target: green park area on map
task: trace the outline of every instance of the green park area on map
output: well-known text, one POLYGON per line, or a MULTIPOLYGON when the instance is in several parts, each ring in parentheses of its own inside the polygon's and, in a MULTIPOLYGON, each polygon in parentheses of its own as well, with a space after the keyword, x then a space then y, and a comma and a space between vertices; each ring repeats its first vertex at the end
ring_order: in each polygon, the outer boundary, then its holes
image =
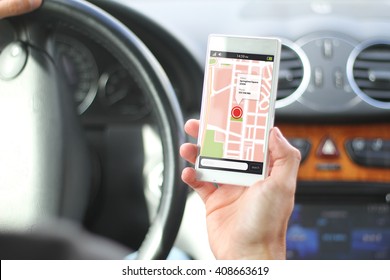
POLYGON ((223 156, 223 143, 218 143, 214 141, 215 137, 215 131, 211 130, 206 130, 204 144, 203 148, 201 152, 201 156, 218 158, 222 158, 223 156))

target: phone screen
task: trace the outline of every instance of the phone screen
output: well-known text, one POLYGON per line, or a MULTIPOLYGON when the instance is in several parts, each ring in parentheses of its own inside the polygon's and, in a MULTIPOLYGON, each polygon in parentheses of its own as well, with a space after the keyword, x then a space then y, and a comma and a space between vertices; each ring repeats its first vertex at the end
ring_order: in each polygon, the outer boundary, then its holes
POLYGON ((268 55, 211 50, 206 67, 206 80, 204 92, 207 98, 203 102, 204 109, 202 117, 204 121, 200 135, 199 168, 256 174, 262 174, 265 155, 268 119, 271 101, 270 97, 273 76, 274 56, 268 55))

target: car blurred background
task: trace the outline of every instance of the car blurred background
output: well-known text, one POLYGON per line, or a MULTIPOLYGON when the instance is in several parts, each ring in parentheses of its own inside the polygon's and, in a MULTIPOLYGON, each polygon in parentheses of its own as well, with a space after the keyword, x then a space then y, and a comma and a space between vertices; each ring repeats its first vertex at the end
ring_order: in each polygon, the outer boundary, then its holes
MULTIPOLYGON (((279 37, 283 43, 280 68, 275 123, 294 146, 300 150, 302 157, 299 173, 295 208, 291 218, 287 235, 287 258, 292 259, 390 259, 390 0, 352 1, 348 0, 97 0, 90 0, 123 23, 140 38, 158 61, 172 83, 185 120, 199 117, 208 34, 220 34, 279 37)), ((73 94, 80 120, 86 133, 93 168, 92 195, 83 223, 89 231, 107 237, 135 250, 140 246, 159 206, 164 167, 161 141, 151 105, 137 79, 129 73, 118 58, 96 38, 99 34, 86 34, 81 28, 75 29, 69 21, 56 25, 57 60, 61 62, 65 79, 73 94)), ((188 190, 187 203, 181 227, 176 240, 173 258, 192 259, 214 259, 208 245, 203 204, 194 192, 188 190)), ((10 29, 0 23, 0 51, 13 35, 10 29)))
MULTIPOLYGON (((205 61, 207 37, 210 33, 258 36, 277 36, 283 41, 276 111, 276 124, 295 146, 301 151, 302 161, 299 175, 295 209, 290 221, 287 240, 289 259, 390 259, 390 15, 390 1, 328 1, 236 0, 219 1, 186 0, 180 1, 134 0, 130 1, 116 1, 142 14, 143 20, 126 19, 136 34, 147 44, 167 72, 176 89, 186 119, 199 116, 203 69, 205 61)), ((196 259, 213 258, 208 249, 205 231, 203 206, 195 195, 191 192, 188 197, 186 211, 176 245, 191 257, 196 259)))

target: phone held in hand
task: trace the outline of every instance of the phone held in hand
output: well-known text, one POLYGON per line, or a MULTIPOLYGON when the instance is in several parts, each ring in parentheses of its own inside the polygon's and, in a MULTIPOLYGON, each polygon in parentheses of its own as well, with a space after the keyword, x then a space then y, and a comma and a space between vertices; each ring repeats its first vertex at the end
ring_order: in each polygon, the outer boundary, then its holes
POLYGON ((269 132, 273 125, 281 47, 280 40, 275 38, 245 37, 241 36, 209 35, 208 44, 200 121, 200 126, 198 140, 199 151, 195 166, 198 180, 244 186, 249 186, 256 181, 265 179, 268 174, 268 144, 269 132))

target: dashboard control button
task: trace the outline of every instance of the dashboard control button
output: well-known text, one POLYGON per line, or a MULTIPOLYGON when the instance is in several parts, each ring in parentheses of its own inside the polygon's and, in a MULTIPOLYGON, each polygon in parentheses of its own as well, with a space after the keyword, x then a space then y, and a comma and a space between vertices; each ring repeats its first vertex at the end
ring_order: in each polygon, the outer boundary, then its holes
POLYGON ((382 150, 383 146, 383 140, 379 138, 374 140, 373 140, 371 144, 371 149, 374 151, 378 152, 382 150))
POLYGON ((340 154, 335 142, 331 137, 327 136, 328 137, 323 138, 317 150, 317 155, 318 157, 335 158, 339 157, 340 154))
POLYGON ((343 89, 344 85, 344 77, 343 73, 340 69, 336 69, 334 72, 334 83, 335 87, 339 89, 343 89))
POLYGON ((356 138, 351 141, 352 149, 357 152, 363 151, 365 148, 366 147, 366 143, 364 139, 360 138, 356 138))
POLYGON ((331 39, 324 39, 323 44, 323 56, 328 59, 331 59, 333 56, 333 43, 331 39))
POLYGON ((301 154, 301 162, 303 162, 307 157, 309 153, 311 147, 311 143, 306 139, 302 138, 289 138, 288 140, 292 146, 293 146, 299 150, 301 154))
POLYGON ((356 163, 363 166, 374 167, 379 167, 390 168, 390 140, 385 140, 380 138, 372 139, 354 138, 354 139, 347 140, 345 144, 347 152, 351 159, 356 163))
POLYGON ((336 171, 341 169, 341 165, 337 163, 320 163, 316 165, 317 170, 322 171, 336 171))
POLYGON ((314 83, 317 88, 322 87, 324 82, 324 72, 322 68, 318 67, 317 66, 314 70, 314 83))

